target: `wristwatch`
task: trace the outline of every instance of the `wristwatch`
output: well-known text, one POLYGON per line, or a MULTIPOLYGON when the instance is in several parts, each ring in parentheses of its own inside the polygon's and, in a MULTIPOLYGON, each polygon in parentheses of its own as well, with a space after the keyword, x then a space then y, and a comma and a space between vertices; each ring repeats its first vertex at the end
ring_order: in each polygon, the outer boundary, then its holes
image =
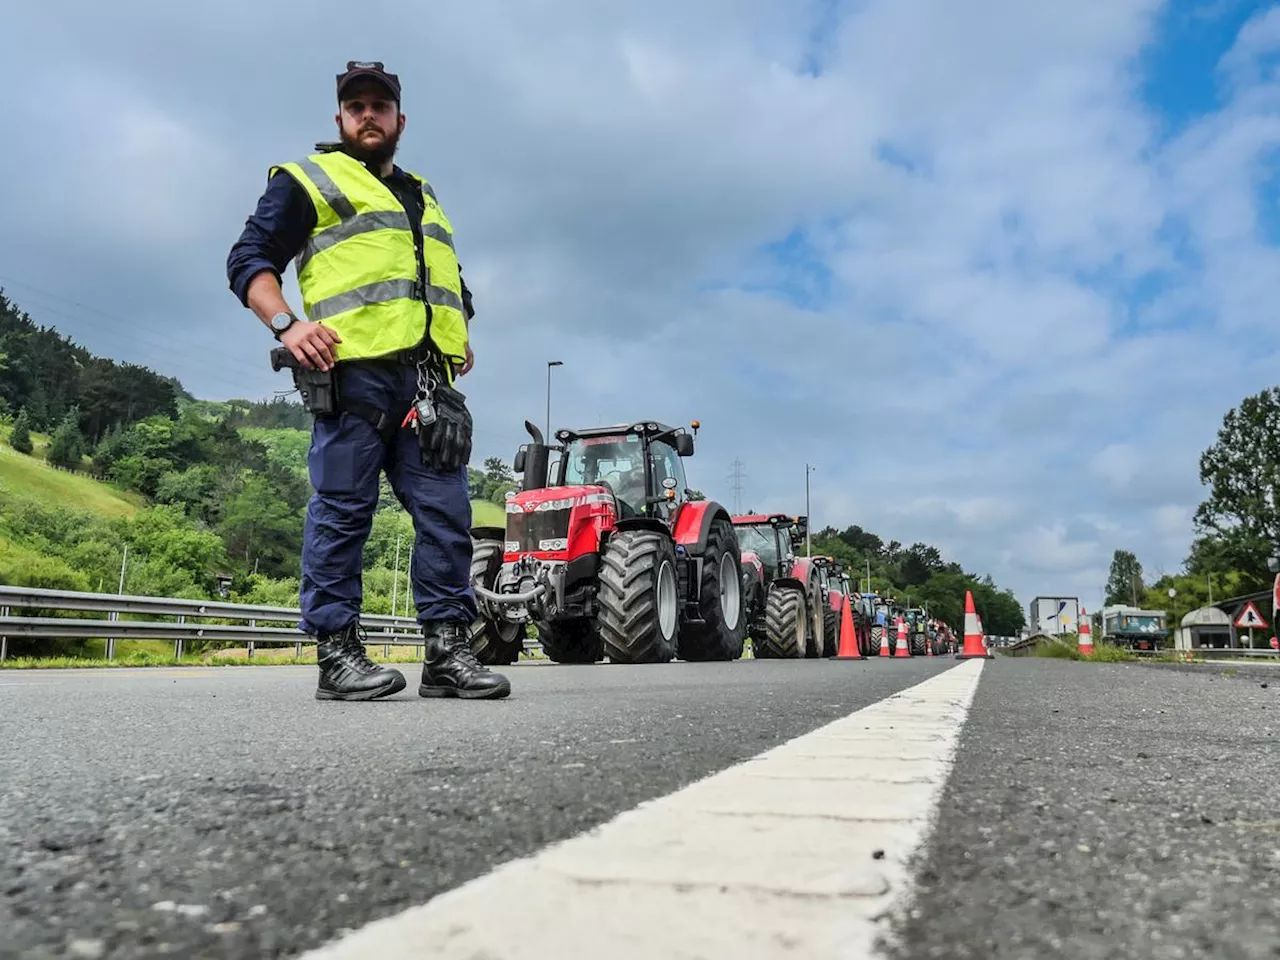
POLYGON ((298 322, 298 318, 290 312, 280 312, 273 316, 269 322, 270 327, 276 339, 279 340, 280 336, 296 322, 298 322))

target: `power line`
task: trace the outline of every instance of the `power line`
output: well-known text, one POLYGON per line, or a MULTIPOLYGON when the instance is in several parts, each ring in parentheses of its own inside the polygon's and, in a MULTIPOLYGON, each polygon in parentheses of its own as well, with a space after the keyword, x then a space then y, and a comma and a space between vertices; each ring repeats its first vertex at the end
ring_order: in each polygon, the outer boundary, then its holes
POLYGON ((734 513, 740 515, 742 511, 742 501, 743 481, 746 479, 741 460, 735 459, 732 465, 733 471, 730 476, 732 486, 734 501, 734 513))

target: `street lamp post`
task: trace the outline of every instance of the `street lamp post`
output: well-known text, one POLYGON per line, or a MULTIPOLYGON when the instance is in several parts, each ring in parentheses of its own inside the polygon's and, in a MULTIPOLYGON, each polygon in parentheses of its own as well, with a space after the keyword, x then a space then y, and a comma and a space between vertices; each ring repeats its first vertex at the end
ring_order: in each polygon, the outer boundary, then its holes
POLYGON ((806 462, 806 556, 811 558, 811 538, 812 520, 810 502, 810 489, 809 474, 817 468, 806 462))
POLYGON ((551 442, 551 368, 563 365, 562 361, 547 361, 547 385, 546 408, 546 434, 547 442, 551 442))

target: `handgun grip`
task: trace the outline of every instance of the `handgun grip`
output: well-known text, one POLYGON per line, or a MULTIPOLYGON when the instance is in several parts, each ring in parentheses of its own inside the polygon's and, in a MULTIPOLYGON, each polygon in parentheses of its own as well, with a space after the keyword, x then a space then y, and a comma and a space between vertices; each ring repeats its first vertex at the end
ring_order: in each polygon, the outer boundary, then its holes
POLYGON ((271 350, 270 355, 271 364, 273 372, 277 372, 281 369, 287 367, 296 370, 299 366, 298 362, 290 350, 286 347, 279 347, 271 350))

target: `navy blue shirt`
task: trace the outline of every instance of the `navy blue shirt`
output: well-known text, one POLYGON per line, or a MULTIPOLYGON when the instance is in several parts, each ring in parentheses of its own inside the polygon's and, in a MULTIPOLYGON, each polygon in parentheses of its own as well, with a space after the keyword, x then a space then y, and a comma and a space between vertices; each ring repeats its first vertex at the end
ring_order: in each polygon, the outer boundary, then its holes
MULTIPOLYGON (((265 269, 272 272, 279 282, 290 262, 302 248, 316 224, 316 212, 304 188, 289 174, 282 171, 271 177, 254 213, 247 220, 244 230, 229 252, 227 266, 229 284, 241 303, 247 307, 247 292, 252 278, 265 269)), ((402 203, 408 215, 420 249, 421 245, 420 229, 424 202, 419 184, 396 166, 388 177, 380 179, 402 203)), ((463 279, 462 298, 467 318, 474 316, 471 294, 463 279)))

